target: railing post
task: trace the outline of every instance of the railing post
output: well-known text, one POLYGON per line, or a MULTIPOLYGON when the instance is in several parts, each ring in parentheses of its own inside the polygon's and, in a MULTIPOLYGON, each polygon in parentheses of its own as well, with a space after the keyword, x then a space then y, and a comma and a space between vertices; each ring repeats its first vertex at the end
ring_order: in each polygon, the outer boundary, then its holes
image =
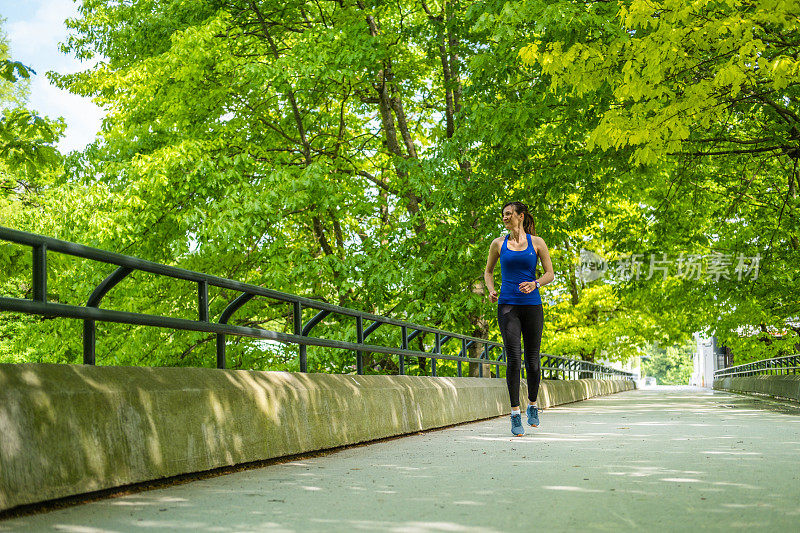
MULTIPOLYGON (((408 344, 407 343, 418 336, 423 332, 420 330, 415 329, 413 333, 404 337, 406 340, 406 348, 408 348, 408 344)), ((422 349, 424 350, 424 346, 422 349)))
POLYGON ((198 309, 199 321, 204 322, 209 322, 209 309, 208 288, 208 284, 205 280, 198 282, 198 309))
MULTIPOLYGON (((467 342, 466 338, 462 338, 462 347, 460 357, 466 357, 468 352, 467 351, 467 342)), ((457 363, 457 373, 458 377, 463 377, 462 365, 462 361, 460 359, 457 363)))
MULTIPOLYGON (((384 323, 378 320, 374 320, 372 324, 367 328, 363 330, 362 339, 362 343, 366 342, 367 337, 368 337, 384 323)), ((363 322, 362 325, 363 328, 363 322)))
POLYGON ((436 331, 435 336, 434 357, 431 358, 432 363, 431 368, 432 366, 432 376, 436 377, 438 375, 437 370, 437 360, 435 355, 441 353, 441 340, 440 333, 436 331))
POLYGON ((96 325, 94 320, 83 320, 83 365, 96 365, 96 325))
MULTIPOLYGON (((116 285, 132 272, 132 269, 128 267, 119 267, 104 279, 94 290, 87 301, 86 307, 98 308, 103 297, 116 285)), ((94 320, 90 319, 85 319, 83 326, 83 364, 88 365, 96 365, 96 325, 94 320)))
MULTIPOLYGON (((327 310, 322 310, 313 317, 301 330, 301 336, 308 336, 313 328, 327 316, 331 312, 327 310)), ((301 343, 299 354, 300 371, 305 373, 307 370, 307 345, 301 343)))
MULTIPOLYGON (((363 344, 364 340, 363 322, 362 315, 357 315, 356 320, 357 340, 358 344, 363 344)), ((356 364, 357 374, 361 376, 364 372, 363 365, 363 352, 359 349, 356 353, 356 364)))
POLYGON ((486 351, 486 345, 484 342, 483 346, 483 350, 480 357, 481 361, 481 363, 479 363, 479 377, 483 378, 484 371, 483 370, 483 360, 485 359, 486 351))
POLYGON ((33 266, 32 278, 33 300, 40 302, 47 302, 47 247, 44 243, 39 245, 33 246, 32 251, 33 255, 32 260, 32 268, 33 266))
MULTIPOLYGON (((302 305, 298 300, 293 303, 293 333, 298 336, 302 336, 302 305)), ((299 358, 299 362, 302 369, 303 363, 302 358, 299 358)), ((300 347, 299 352, 301 352, 304 345, 299 345, 300 347)))
MULTIPOLYGON (((407 326, 403 325, 401 328, 401 336, 402 334, 401 346, 403 350, 408 350, 408 341, 407 326)), ((400 354, 399 359, 399 375, 405 375, 405 356, 400 354)))
POLYGON ((225 360, 226 344, 225 335, 217 333, 216 338, 216 368, 221 369, 225 369, 225 360))
MULTIPOLYGON (((227 324, 232 315, 241 307, 253 298, 256 295, 247 293, 243 293, 236 298, 224 309, 219 321, 220 324, 227 324)), ((222 333, 216 334, 217 369, 226 369, 226 336, 222 333)))

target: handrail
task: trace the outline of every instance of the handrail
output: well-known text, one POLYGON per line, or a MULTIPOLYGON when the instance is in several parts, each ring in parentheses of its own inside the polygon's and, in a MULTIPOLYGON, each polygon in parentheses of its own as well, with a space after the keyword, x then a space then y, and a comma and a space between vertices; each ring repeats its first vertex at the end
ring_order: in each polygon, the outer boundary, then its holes
POLYGON ((724 377, 743 376, 749 376, 763 374, 777 375, 792 374, 797 374, 800 369, 800 354, 792 354, 792 355, 770 358, 716 370, 714 373, 714 379, 719 379, 724 377))
MULTIPOLYGON (((400 356, 399 369, 401 374, 405 373, 405 356, 431 359, 432 375, 437 375, 436 360, 450 360, 458 362, 458 376, 463 362, 478 363, 481 377, 484 365, 496 366, 498 378, 501 366, 506 366, 504 347, 502 343, 460 334, 356 310, 228 279, 165 265, 129 256, 0 226, 0 239, 31 247, 33 256, 33 299, 24 299, 0 297, 0 311, 8 311, 85 320, 84 339, 84 364, 94 364, 94 321, 102 321, 213 333, 217 334, 217 368, 225 368, 225 334, 277 341, 300 346, 301 371, 305 371, 305 347, 310 345, 351 350, 356 353, 357 373, 363 373, 362 353, 373 352, 400 356), (99 308, 100 299, 121 280, 135 270, 197 283, 198 289, 198 320, 111 310, 99 308), (47 252, 56 252, 117 266, 116 270, 97 287, 84 307, 50 302, 47 298, 47 252), (235 311, 256 296, 288 303, 293 305, 294 330, 292 334, 262 329, 231 325, 227 323, 235 311), (331 313, 356 318, 357 333, 356 343, 308 336, 314 326, 331 313), (217 322, 209 320, 208 286, 232 290, 240 293, 226 308, 217 322), (402 333, 402 347, 396 347, 365 344, 365 338, 381 325, 400 326, 402 333), (408 349, 408 341, 423 333, 434 333, 435 345, 432 352, 408 349), (461 351, 459 355, 442 354, 442 345, 453 338, 461 339, 461 351), (477 358, 467 357, 467 347, 476 343, 483 345, 482 355, 477 358), (316 309, 318 313, 304 325, 300 324, 304 308, 316 309), (497 347, 500 353, 497 359, 490 359, 490 353, 497 347), (374 322, 365 331, 363 327, 364 319, 374 322)), ((542 354, 545 359, 562 366, 579 368, 578 373, 601 377, 633 378, 632 374, 592 363, 542 354)), ((548 366, 554 377, 573 375, 577 372, 548 366)))

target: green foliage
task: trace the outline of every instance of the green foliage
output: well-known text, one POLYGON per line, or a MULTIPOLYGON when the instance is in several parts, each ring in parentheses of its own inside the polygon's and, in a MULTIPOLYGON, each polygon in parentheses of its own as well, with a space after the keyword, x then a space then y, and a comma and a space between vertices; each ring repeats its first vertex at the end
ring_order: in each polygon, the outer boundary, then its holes
MULTIPOLYGON (((76 32, 65 48, 80 57, 104 56, 97 68, 75 75, 50 74, 53 80, 76 93, 90 95, 109 110, 101 142, 67 159, 69 176, 60 189, 71 201, 56 205, 43 224, 31 223, 21 226, 71 240, 380 313, 458 329, 470 324, 463 312, 481 313, 481 296, 458 288, 470 288, 482 269, 483 255, 452 243, 468 240, 471 228, 460 225, 446 182, 458 162, 443 163, 431 147, 451 133, 443 125, 446 101, 440 54, 430 52, 446 30, 438 18, 411 4, 396 8, 331 3, 311 9, 302 2, 217 2, 188 5, 184 2, 136 2, 120 5, 86 1, 81 7, 81 17, 70 23, 76 32)), ((132 279, 116 288, 107 305, 175 316, 192 309, 192 292, 165 281, 132 279)), ((139 346, 163 343, 154 331, 131 329, 124 344, 100 341, 99 358, 125 364, 138 361, 139 346)), ((209 338, 176 337, 153 359, 181 365, 208 361, 209 338)), ((292 327, 286 310, 262 301, 239 312, 233 321, 288 332, 292 327)), ((56 297, 80 300, 108 272, 95 266, 90 273, 53 270, 54 283, 66 289, 56 297)), ((244 342, 231 342, 229 353, 235 367, 266 361, 256 367, 274 367, 275 360, 259 356, 266 348, 244 342)), ((341 369, 352 363, 352 355, 310 348, 317 369, 341 369)), ((333 318, 315 329, 328 337, 354 340, 354 329, 333 318)), ((236 294, 224 291, 211 295, 212 315, 217 315, 236 294)), ((37 339, 60 338, 68 333, 56 324, 43 324, 37 339)), ((69 348, 47 346, 65 354, 69 348)))
MULTIPOLYGON (((655 341, 668 346, 694 331, 713 331, 737 353, 776 348, 739 333, 743 324, 758 331, 787 328, 786 319, 800 315, 795 269, 798 260, 797 187, 797 25, 796 6, 787 2, 556 2, 540 0, 369 3, 256 0, 135 0, 124 3, 83 0, 64 51, 82 59, 98 58, 98 65, 78 74, 47 74, 61 87, 92 98, 108 111, 99 141, 62 159, 51 149, 61 127, 22 109, 5 116, 0 133, 3 185, 0 212, 5 225, 455 331, 498 339, 496 308, 483 297, 480 282, 489 242, 503 230, 498 216, 503 202, 520 199, 529 204, 553 258, 557 280, 542 292, 548 305, 543 352, 591 359, 625 360, 655 341), (627 254, 726 254, 763 257, 758 280, 718 277, 581 281, 575 269, 583 247, 615 260, 627 254)), ((104 325, 97 336, 100 364, 213 365, 212 336, 104 325)), ((196 288, 176 281, 132 274, 103 301, 106 307, 194 319, 196 288)), ((48 354, 49 360, 77 362, 81 354, 75 323, 27 318, 1 325, 5 354, 48 354)), ((111 267, 54 258, 50 275, 50 300, 82 304, 111 267)), ((229 367, 296 370, 296 349, 244 339, 229 339, 229 367)), ((256 299, 236 314, 231 323, 291 332, 294 326, 286 305, 256 299)), ((18 297, 30 291, 28 255, 12 247, 0 251, 0 262, 11 275, 2 290, 18 297)), ((318 371, 353 372, 354 354, 311 347, 308 365, 318 371)), ((313 333, 343 340, 355 340, 353 320, 331 315, 313 333)), ((396 370, 397 359, 367 353, 367 372, 396 370)), ((1 56, 0 73, 8 81, 25 76, 30 69, 1 56)), ((237 294, 231 291, 211 291, 211 314, 216 317, 237 294)), ((383 326, 369 340, 398 346, 399 331, 383 326)), ((429 362, 408 361, 410 372, 429 373, 429 362)), ((455 366, 442 362, 439 374, 455 373, 455 366)), ((785 350, 797 335, 788 330, 785 350)))
POLYGON ((19 62, 11 60, 9 41, 3 27, 7 19, 0 17, 0 110, 3 110, 23 106, 27 100, 30 88, 29 83, 30 74, 35 72, 29 67, 19 62))
POLYGON ((797 148, 792 136, 792 120, 786 121, 786 114, 792 114, 796 104, 782 97, 796 94, 800 69, 794 38, 800 30, 800 7, 794 2, 737 0, 727 1, 629 0, 624 2, 577 4, 572 8, 576 30, 551 41, 544 36, 554 30, 548 26, 520 53, 526 62, 538 64, 550 79, 551 87, 582 95, 609 89, 618 104, 604 109, 602 119, 590 133, 590 142, 605 149, 633 146, 632 158, 638 163, 657 164, 662 156, 684 151, 686 141, 735 152, 764 147, 766 152, 779 153, 781 148, 797 148))
POLYGON ((0 78, 10 83, 14 83, 21 79, 29 79, 31 73, 36 74, 33 70, 21 63, 7 59, 2 59, 0 62, 0 78))
POLYGON ((681 345, 676 345, 662 348, 656 343, 650 346, 642 363, 642 369, 643 375, 655 377, 658 383, 664 385, 689 385, 693 370, 693 358, 696 348, 692 342, 681 345))
POLYGON ((611 157, 620 156, 648 177, 637 183, 620 177, 645 217, 640 231, 627 233, 636 239, 613 243, 620 252, 636 253, 721 255, 735 265, 738 257, 761 257, 758 276, 710 276, 680 281, 681 293, 645 282, 628 284, 628 293, 646 295, 653 307, 675 306, 693 317, 696 328, 716 335, 735 352, 737 360, 798 349, 800 294, 794 281, 800 253, 799 199, 800 120, 798 62, 800 21, 797 2, 736 0, 724 1, 628 0, 621 2, 557 3, 524 1, 525 19, 533 26, 527 45, 518 51, 536 85, 544 83, 553 97, 592 101, 590 117, 581 126, 587 149, 601 149, 611 157), (769 331, 786 333, 781 340, 770 345, 764 342, 769 331), (758 341, 752 331, 762 332, 758 341))
MULTIPOLYGON (((10 59, 7 39, 2 30, 2 19, 0 19, 0 225, 33 228, 37 220, 50 220, 49 213, 43 208, 45 200, 54 196, 64 199, 60 192, 56 193, 54 185, 59 175, 61 157, 54 145, 63 130, 63 123, 51 121, 24 107, 27 97, 27 80, 34 72, 31 68, 10 59)), ((21 363, 39 360, 57 361, 60 355, 51 359, 48 351, 39 351, 26 340, 42 322, 41 318, 4 313, 0 317, 0 361, 21 363)), ((21 248, 5 243, 0 243, 0 295, 30 296, 31 254, 21 248)), ((60 341, 50 340, 50 345, 60 341)))
POLYGON ((31 68, 11 59, 7 38, 1 27, 5 19, 0 19, 0 214, 7 224, 14 219, 11 215, 14 199, 40 186, 45 173, 49 172, 59 162, 60 156, 54 146, 63 128, 63 124, 49 120, 24 107, 28 88, 26 82, 34 72, 31 68))

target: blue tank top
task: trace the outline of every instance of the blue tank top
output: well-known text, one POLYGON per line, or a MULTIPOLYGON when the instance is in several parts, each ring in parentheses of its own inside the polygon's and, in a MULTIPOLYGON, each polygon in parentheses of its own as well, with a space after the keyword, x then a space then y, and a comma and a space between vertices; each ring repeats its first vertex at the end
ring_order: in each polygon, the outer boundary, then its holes
POLYGON ((508 249, 508 236, 505 237, 500 253, 500 261, 502 282, 499 295, 498 304, 527 305, 538 305, 542 303, 538 288, 529 294, 522 293, 519 289, 519 283, 535 281, 537 260, 537 255, 534 249, 530 234, 526 234, 528 246, 525 250, 519 251, 508 249))

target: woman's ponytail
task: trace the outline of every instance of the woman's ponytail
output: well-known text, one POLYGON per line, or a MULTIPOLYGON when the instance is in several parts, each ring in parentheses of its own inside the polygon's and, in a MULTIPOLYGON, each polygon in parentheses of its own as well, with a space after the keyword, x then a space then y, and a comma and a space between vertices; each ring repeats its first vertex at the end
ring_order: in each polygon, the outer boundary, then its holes
POLYGON ((524 212, 523 228, 525 232, 533 236, 536 236, 535 222, 531 214, 526 210, 524 212))

